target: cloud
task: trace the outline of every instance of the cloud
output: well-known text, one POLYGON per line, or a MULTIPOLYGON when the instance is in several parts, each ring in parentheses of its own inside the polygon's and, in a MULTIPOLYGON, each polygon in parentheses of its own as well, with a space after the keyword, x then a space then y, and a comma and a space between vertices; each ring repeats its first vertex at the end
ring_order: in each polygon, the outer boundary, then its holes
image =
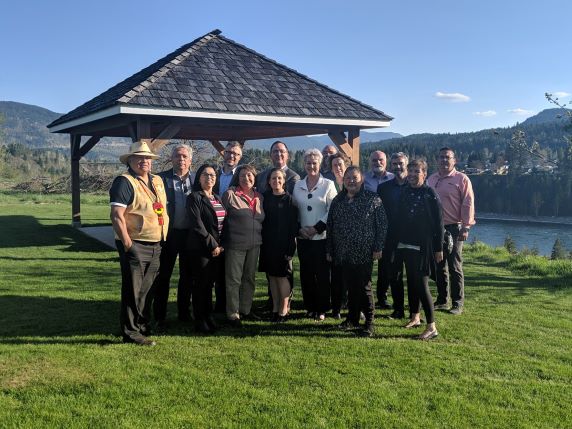
POLYGON ((520 116, 530 116, 534 114, 534 112, 532 111, 520 108, 514 108, 516 109, 510 109, 506 111, 520 116))
POLYGON ((435 93, 435 97, 444 100, 452 102, 466 102, 470 101, 470 97, 460 93, 445 93, 439 91, 435 93))
POLYGON ((552 92, 552 96, 556 98, 566 98, 572 95, 572 94, 562 91, 557 91, 553 93, 552 92))
POLYGON ((496 111, 492 110, 487 110, 489 111, 475 112, 473 113, 477 116, 486 117, 491 117, 496 115, 497 113, 496 111))

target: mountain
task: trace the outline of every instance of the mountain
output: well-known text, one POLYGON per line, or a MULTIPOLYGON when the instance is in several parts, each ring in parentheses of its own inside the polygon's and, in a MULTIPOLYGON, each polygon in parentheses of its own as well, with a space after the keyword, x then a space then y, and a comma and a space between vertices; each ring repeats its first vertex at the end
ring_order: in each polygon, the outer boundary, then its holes
POLYGON ((0 114, 4 120, 1 126, 4 144, 21 143, 31 148, 69 148, 69 137, 65 135, 61 135, 51 134, 45 126, 60 116, 60 114, 38 106, 9 101, 0 101, 0 114))
MULTIPOLYGON (((504 151, 514 131, 518 129, 524 131, 528 141, 537 141, 541 147, 546 147, 552 150, 561 150, 565 145, 564 137, 566 133, 563 126, 566 119, 561 109, 547 109, 521 123, 511 127, 484 130, 476 132, 451 134, 446 133, 436 134, 417 134, 406 136, 391 132, 370 132, 365 131, 361 133, 361 142, 363 150, 368 153, 379 147, 387 152, 404 151, 413 156, 435 150, 443 146, 453 146, 459 153, 458 159, 463 159, 476 151, 486 150, 490 153, 504 151)), ((4 118, 0 126, 0 144, 20 143, 32 149, 50 149, 60 151, 67 154, 69 150, 69 139, 68 135, 50 134, 45 126, 61 115, 41 107, 12 101, 0 101, 0 116, 4 118)), ((124 150, 128 142, 127 139, 107 138, 101 140, 87 156, 92 159, 116 160, 118 155, 124 150)), ((314 147, 320 148, 332 142, 327 135, 292 137, 282 139, 293 152, 314 147)), ((247 141, 245 149, 268 149, 275 139, 247 141)))
POLYGON ((431 162, 439 148, 447 146, 455 149, 458 160, 466 160, 469 156, 479 153, 485 158, 493 154, 497 154, 505 151, 515 131, 524 131, 527 143, 538 142, 540 148, 546 151, 549 159, 555 159, 562 156, 562 152, 566 146, 566 136, 571 133, 565 127, 567 119, 563 113, 562 109, 547 109, 523 122, 510 127, 489 129, 479 131, 453 134, 448 133, 430 134, 414 134, 399 138, 386 140, 375 143, 366 143, 361 146, 363 151, 367 153, 377 149, 383 150, 389 153, 400 151, 407 153, 412 157, 424 156, 431 162))
MULTIPOLYGON (((51 134, 45 126, 63 115, 38 106, 9 101, 0 101, 0 144, 5 145, 21 143, 28 149, 45 149, 57 151, 69 154, 69 134, 51 134)), ((119 154, 123 153, 128 143, 128 139, 114 138, 103 138, 87 156, 91 159, 116 160, 119 154)))

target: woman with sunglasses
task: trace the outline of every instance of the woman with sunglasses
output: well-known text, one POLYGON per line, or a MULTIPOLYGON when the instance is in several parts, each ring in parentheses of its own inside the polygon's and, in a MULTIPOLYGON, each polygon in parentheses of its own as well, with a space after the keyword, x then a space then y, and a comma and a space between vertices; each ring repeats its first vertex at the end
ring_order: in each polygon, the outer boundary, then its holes
POLYGON ((324 178, 320 174, 320 167, 322 160, 322 155, 320 151, 314 148, 306 151, 304 155, 304 166, 307 174, 305 178, 297 182, 294 188, 293 195, 294 202, 298 208, 298 218, 300 226, 297 243, 300 266, 300 279, 304 304, 308 317, 313 318, 317 321, 323 321, 330 306, 330 265, 326 258, 326 225, 330 204, 337 194, 334 182, 324 178))

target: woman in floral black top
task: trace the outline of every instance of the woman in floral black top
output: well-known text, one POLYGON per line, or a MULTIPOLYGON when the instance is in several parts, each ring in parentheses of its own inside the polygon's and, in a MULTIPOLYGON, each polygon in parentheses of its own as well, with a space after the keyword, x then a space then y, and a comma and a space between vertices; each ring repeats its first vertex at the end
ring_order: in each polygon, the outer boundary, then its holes
POLYGON ((359 326, 360 310, 365 314, 366 322, 363 334, 370 337, 373 333, 374 302, 371 286, 371 278, 373 261, 381 258, 387 227, 387 221, 382 202, 378 195, 363 188, 363 176, 359 167, 351 166, 344 173, 344 188, 333 201, 330 210, 327 223, 327 245, 328 259, 336 265, 341 266, 342 279, 348 291, 348 319, 342 323, 342 327, 351 329, 359 326))

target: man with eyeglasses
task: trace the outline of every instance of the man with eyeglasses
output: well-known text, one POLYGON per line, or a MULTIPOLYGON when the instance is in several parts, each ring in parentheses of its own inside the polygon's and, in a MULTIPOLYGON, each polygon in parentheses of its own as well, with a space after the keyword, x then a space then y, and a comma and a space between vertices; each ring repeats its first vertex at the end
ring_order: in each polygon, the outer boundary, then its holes
MULTIPOLYGON (((226 146, 223 152, 223 163, 217 172, 217 177, 213 192, 220 197, 226 192, 237 170, 237 168, 242 157, 242 145, 237 141, 229 141, 226 146)), ((215 284, 215 300, 214 313, 226 313, 226 286, 224 281, 225 273, 221 271, 215 284)), ((221 259, 221 269, 224 271, 225 262, 221 259)), ((223 252, 221 258, 225 256, 223 252)))
MULTIPOLYGON (((364 188, 369 191, 373 192, 377 192, 378 186, 394 178, 394 175, 386 170, 387 160, 386 155, 383 151, 377 150, 370 154, 369 161, 370 170, 364 175, 364 188)), ((383 270, 383 265, 380 260, 378 264, 377 297, 379 308, 385 310, 392 309, 392 305, 388 303, 387 296, 389 285, 382 280, 384 275, 380 272, 383 270)), ((388 206, 386 209, 390 209, 388 206)))
POLYGON ((283 170, 286 176, 286 189, 291 195, 292 193, 296 182, 300 180, 300 176, 293 170, 288 167, 289 153, 287 146, 284 142, 277 140, 270 146, 270 155, 272 163, 272 167, 269 168, 257 175, 256 186, 258 192, 263 193, 266 191, 268 184, 268 176, 273 168, 279 168, 283 170))
POLYGON ((474 195, 470 179, 464 174, 455 170, 456 158, 453 149, 446 147, 439 149, 438 164, 438 171, 430 176, 427 181, 428 186, 434 189, 438 195, 442 205, 443 217, 445 228, 452 236, 453 246, 450 252, 445 251, 443 261, 438 264, 436 270, 437 298, 433 308, 437 310, 448 310, 448 296, 450 292, 452 306, 449 311, 451 314, 458 315, 462 314, 464 306, 464 275, 462 265, 462 255, 463 243, 467 240, 470 227, 475 224, 474 215, 475 211, 474 202, 474 195))
POLYGON ((237 141, 229 141, 224 150, 223 155, 223 163, 221 167, 217 172, 217 181, 214 188, 214 193, 222 197, 222 196, 229 186, 235 173, 241 158, 242 158, 242 145, 237 141))
POLYGON ((191 278, 190 267, 183 262, 187 260, 186 239, 190 228, 186 205, 187 197, 191 191, 194 174, 190 171, 192 160, 192 147, 180 143, 173 148, 171 156, 172 168, 158 174, 163 181, 167 197, 167 211, 170 219, 169 232, 161 253, 159 274, 154 285, 155 291, 153 305, 153 309, 158 331, 165 331, 167 327, 166 321, 170 282, 177 256, 179 257, 179 276, 177 294, 178 319, 183 322, 190 321, 191 285, 191 278))

